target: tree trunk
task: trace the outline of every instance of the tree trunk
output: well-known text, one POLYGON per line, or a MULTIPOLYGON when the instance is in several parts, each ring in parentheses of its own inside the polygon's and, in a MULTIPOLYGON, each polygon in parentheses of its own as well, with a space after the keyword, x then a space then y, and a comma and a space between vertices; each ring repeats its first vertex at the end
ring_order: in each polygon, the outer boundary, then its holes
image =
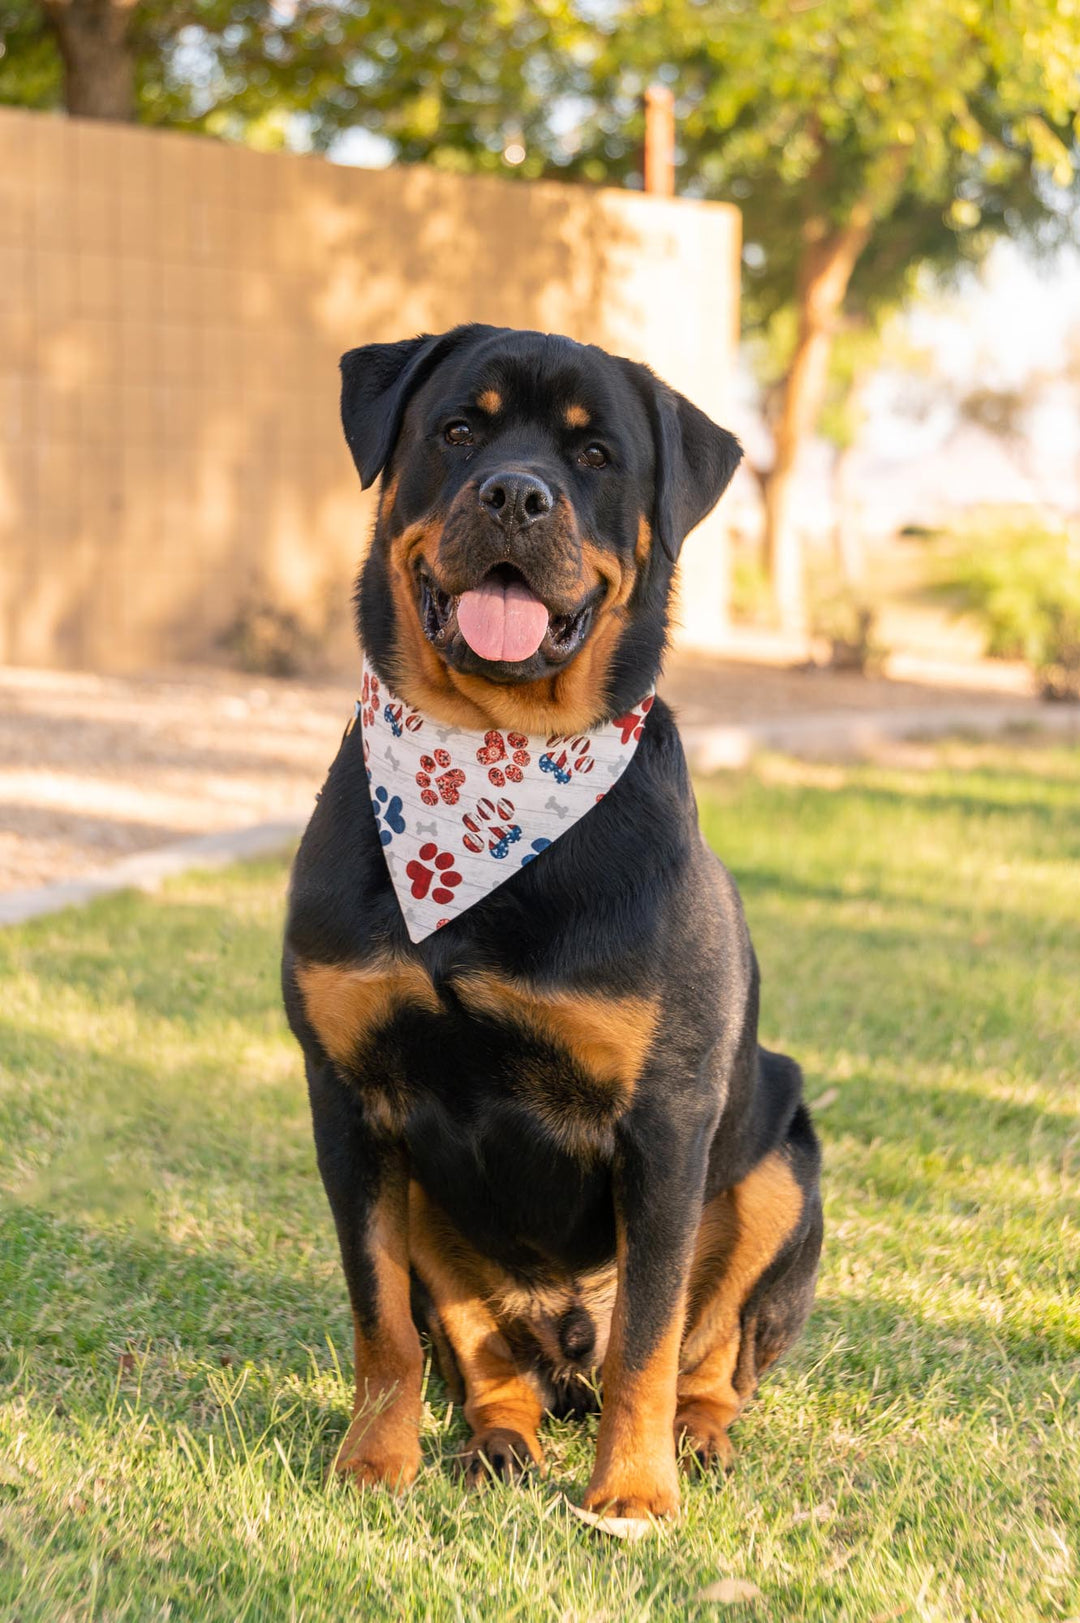
POLYGON ((844 225, 832 229, 822 217, 809 220, 803 228, 803 250, 797 273, 797 335, 792 357, 780 390, 780 403, 774 430, 775 460, 765 483, 765 557, 782 628, 800 633, 806 626, 804 563, 801 537, 793 516, 794 470, 800 447, 816 425, 824 400, 832 340, 854 266, 871 235, 876 219, 892 204, 902 176, 907 153, 900 149, 887 155, 884 171, 854 204, 844 225))
POLYGON ((64 100, 68 113, 79 116, 129 122, 135 121, 135 54, 129 36, 132 0, 42 0, 43 10, 56 37, 64 65, 64 100))

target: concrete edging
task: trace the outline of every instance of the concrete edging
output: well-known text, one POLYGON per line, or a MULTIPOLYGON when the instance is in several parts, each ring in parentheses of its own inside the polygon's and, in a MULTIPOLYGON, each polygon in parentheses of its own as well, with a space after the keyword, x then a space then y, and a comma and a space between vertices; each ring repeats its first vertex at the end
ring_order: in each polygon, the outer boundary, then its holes
POLYGON ((130 888, 152 891, 164 880, 196 868, 217 868, 281 851, 303 832, 307 819, 289 819, 196 837, 125 858, 109 867, 81 878, 0 894, 0 926, 19 924, 39 916, 82 905, 98 897, 130 888))

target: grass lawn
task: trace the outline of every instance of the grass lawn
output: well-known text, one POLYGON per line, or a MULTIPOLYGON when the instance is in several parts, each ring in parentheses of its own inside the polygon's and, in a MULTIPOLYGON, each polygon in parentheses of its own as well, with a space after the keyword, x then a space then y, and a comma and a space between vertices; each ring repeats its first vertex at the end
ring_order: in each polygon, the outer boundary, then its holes
POLYGON ((351 1376, 345 1290, 310 1140, 299 1056, 284 1028, 275 980, 285 867, 272 863, 174 882, 157 898, 122 896, 0 936, 0 1619, 128 1619, 694 1619, 724 1614, 696 1593, 724 1574, 757 1584, 762 1598, 730 1615, 779 1620, 1036 1620, 1080 1615, 1080 753, 952 748, 922 768, 824 768, 775 760, 701 786, 705 831, 739 879, 765 974, 763 1038, 802 1059, 826 1149, 827 1236, 817 1307, 806 1336, 736 1429, 736 1473, 689 1486, 679 1522, 631 1547, 590 1533, 566 1509, 586 1484, 593 1431, 548 1424, 549 1477, 529 1488, 465 1497, 449 1468, 465 1430, 434 1378, 427 1384, 422 1477, 406 1499, 325 1486, 325 1470, 347 1425, 351 1376))

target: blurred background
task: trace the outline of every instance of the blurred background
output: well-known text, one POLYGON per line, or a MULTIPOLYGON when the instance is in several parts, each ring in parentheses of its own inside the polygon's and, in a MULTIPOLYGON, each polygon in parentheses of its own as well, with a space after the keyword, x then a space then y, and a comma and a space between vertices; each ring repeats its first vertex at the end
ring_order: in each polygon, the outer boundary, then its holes
POLYGON ((131 851, 277 818, 302 820, 340 730, 357 664, 348 597, 371 519, 337 426, 336 359, 347 346, 477 320, 561 331, 643 359, 743 438, 747 461, 720 509, 687 543, 668 687, 699 765, 743 760, 757 747, 863 752, 891 739, 1016 726, 1069 734, 1080 694, 1080 254, 1077 249, 1080 14, 1057 1, 907 0, 884 8, 859 0, 572 0, 385 3, 381 0, 0 0, 0 887, 11 890, 77 875, 131 851))

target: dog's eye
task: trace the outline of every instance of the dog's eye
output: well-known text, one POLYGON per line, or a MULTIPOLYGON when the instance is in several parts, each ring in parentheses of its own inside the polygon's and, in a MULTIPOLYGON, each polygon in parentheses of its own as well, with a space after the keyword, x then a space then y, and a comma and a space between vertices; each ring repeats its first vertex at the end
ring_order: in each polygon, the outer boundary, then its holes
POLYGON ((448 424, 444 431, 444 437, 447 443, 456 446, 471 444, 473 439, 472 429, 466 421, 458 420, 448 424))
POLYGON ((580 465, 596 468, 601 468, 608 464, 608 456, 603 447, 593 442, 581 451, 577 459, 580 465))

